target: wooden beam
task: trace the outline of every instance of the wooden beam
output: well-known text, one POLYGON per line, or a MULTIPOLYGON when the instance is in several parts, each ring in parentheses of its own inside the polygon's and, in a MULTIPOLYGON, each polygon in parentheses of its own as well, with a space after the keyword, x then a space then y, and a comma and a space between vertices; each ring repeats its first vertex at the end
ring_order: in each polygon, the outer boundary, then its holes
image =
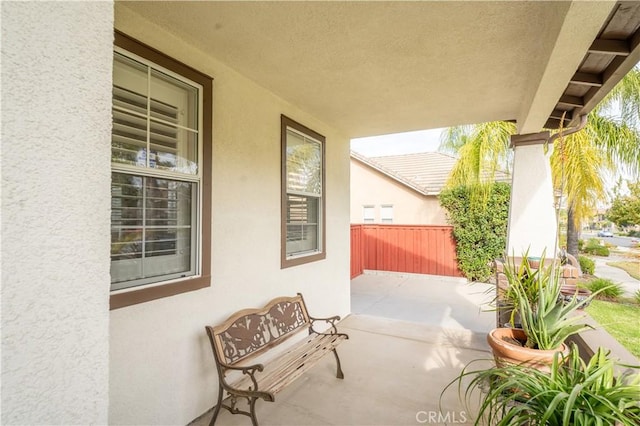
POLYGON ((597 87, 601 87, 603 83, 600 75, 580 72, 576 72, 572 78, 571 77, 570 83, 581 85, 584 85, 597 87))
POLYGON ((596 39, 592 44, 589 49, 589 53, 593 53, 606 54, 620 56, 628 56, 631 50, 628 41, 624 40, 618 40, 596 39))
POLYGON ((516 146, 534 145, 543 144, 547 142, 550 137, 550 133, 547 131, 537 133, 529 134, 519 134, 511 135, 510 140, 511 141, 510 146, 512 148, 516 146))
POLYGON ((551 114, 549 118, 562 119, 563 115, 564 113, 565 115, 564 117, 567 122, 571 120, 573 115, 573 111, 568 111, 564 110, 554 109, 551 114))
POLYGON ((558 119, 553 118, 549 118, 545 124, 544 127, 546 129, 552 129, 554 130, 560 128, 560 120, 558 119))
POLYGON ((560 98, 558 103, 574 107, 580 108, 584 107, 584 101, 582 97, 567 95, 562 95, 560 98))

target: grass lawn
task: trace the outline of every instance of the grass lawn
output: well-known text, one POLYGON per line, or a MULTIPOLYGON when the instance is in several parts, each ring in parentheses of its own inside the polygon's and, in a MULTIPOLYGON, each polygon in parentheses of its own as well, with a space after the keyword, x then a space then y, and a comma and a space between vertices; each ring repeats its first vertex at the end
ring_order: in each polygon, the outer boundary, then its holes
POLYGON ((619 303, 596 300, 594 300, 586 310, 602 327, 635 356, 640 358, 640 327, 637 325, 640 324, 640 305, 625 303, 619 303))
POLYGON ((618 262, 608 262, 607 265, 619 268, 625 271, 634 278, 640 280, 640 261, 622 261, 618 262))

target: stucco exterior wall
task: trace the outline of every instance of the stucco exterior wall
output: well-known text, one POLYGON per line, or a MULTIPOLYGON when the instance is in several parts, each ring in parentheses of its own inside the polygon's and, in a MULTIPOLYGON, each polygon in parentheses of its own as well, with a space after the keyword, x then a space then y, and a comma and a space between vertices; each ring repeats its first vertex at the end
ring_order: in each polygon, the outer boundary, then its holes
POLYGON ((2 2, 2 250, 2 325, 1 424, 106 424, 108 420, 108 374, 109 268, 111 80, 113 29, 113 5, 109 2, 2 2))
POLYGON ((363 205, 374 205, 376 217, 374 223, 381 223, 380 213, 382 204, 393 204, 393 224, 419 225, 447 225, 446 212, 441 206, 436 196, 425 196, 374 170, 358 161, 351 159, 351 192, 350 211, 351 223, 358 224, 363 222, 363 205))
POLYGON ((213 166, 212 287, 112 311, 110 329, 110 424, 186 424, 213 406, 217 392, 217 376, 204 325, 219 323, 237 309, 262 305, 276 296, 303 293, 313 316, 350 313, 349 271, 349 139, 337 131, 300 110, 175 36, 148 22, 118 3, 114 20, 117 29, 205 73, 214 77, 213 166), (280 113, 326 136, 326 194, 327 258, 322 261, 280 270, 280 113))

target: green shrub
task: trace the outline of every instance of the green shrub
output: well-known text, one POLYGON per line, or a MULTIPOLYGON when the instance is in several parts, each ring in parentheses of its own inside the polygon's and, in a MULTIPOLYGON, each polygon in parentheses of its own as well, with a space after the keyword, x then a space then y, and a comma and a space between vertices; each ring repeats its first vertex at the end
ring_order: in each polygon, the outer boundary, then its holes
POLYGON ((632 237, 640 237, 640 231, 632 230, 630 230, 627 234, 627 236, 632 237))
POLYGON ((600 243, 600 239, 596 238, 589 238, 586 243, 586 244, 585 248, 589 247, 593 247, 601 245, 600 243))
POLYGON ((510 185, 505 183, 495 183, 490 186, 486 197, 478 197, 478 192, 465 186, 460 186, 442 191, 439 197, 440 203, 447 211, 448 220, 454 227, 453 234, 456 244, 456 251, 459 268, 469 280, 484 280, 491 275, 490 263, 495 259, 503 256, 505 247, 510 195, 510 185))
POLYGON ((640 289, 638 290, 634 293, 634 298, 636 302, 636 303, 640 304, 640 289))
POLYGON ((594 255, 603 256, 609 256, 610 252, 609 248, 600 244, 600 240, 596 238, 590 238, 587 242, 583 249, 585 253, 594 255))
POLYGON ((585 243, 583 239, 578 239, 578 249, 579 251, 583 251, 584 245, 585 243))
POLYGON ((578 259, 580 267, 582 271, 582 273, 586 274, 593 275, 595 270, 595 262, 591 259, 585 256, 578 256, 578 259))
POLYGON ((592 293, 597 291, 601 292, 595 297, 598 299, 611 300, 615 300, 623 294, 624 290, 620 284, 615 283, 609 279, 602 278, 598 278, 589 282, 588 287, 592 293))
POLYGON ((584 252, 588 254, 600 256, 604 256, 605 257, 610 255, 610 251, 608 247, 604 246, 600 246, 590 247, 586 246, 588 247, 585 247, 584 252))

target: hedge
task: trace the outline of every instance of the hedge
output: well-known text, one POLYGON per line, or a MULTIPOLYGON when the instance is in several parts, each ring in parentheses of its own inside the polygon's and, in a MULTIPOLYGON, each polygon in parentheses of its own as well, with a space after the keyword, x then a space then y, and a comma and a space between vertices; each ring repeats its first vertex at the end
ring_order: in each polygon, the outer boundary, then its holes
POLYGON ((460 186, 442 191, 439 197, 440 203, 447 211, 448 221, 453 227, 453 235, 456 242, 456 252, 460 269, 469 280, 480 281, 486 280, 491 274, 491 268, 490 264, 494 259, 502 257, 505 250, 510 194, 511 186, 505 183, 495 183, 490 186, 487 197, 480 197, 467 186, 460 186))

